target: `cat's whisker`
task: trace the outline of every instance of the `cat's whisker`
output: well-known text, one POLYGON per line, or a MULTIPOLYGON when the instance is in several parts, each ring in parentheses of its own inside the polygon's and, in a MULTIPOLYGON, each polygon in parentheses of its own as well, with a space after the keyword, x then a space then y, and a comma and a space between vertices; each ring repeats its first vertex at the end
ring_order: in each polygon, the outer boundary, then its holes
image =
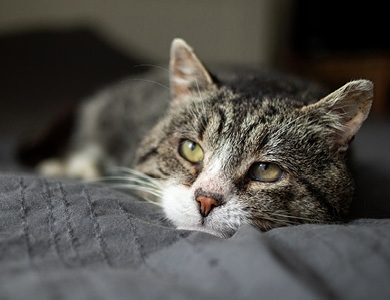
POLYGON ((160 69, 167 72, 168 73, 170 72, 169 69, 165 68, 164 67, 152 64, 148 64, 147 63, 143 64, 138 64, 133 66, 134 68, 143 67, 151 67, 156 69, 160 69))
POLYGON ((282 217, 290 219, 302 220, 303 221, 312 223, 317 221, 316 220, 311 218, 295 216, 284 214, 273 212, 266 212, 269 214, 273 216, 282 217))
POLYGON ((124 175, 119 175, 122 176, 124 178, 136 178, 140 179, 145 180, 156 185, 159 185, 161 180, 163 179, 153 177, 141 172, 134 169, 129 168, 125 167, 117 167, 116 169, 121 172, 126 174, 124 175))
POLYGON ((113 187, 123 189, 140 190, 147 192, 156 196, 161 196, 161 194, 160 190, 151 188, 149 187, 141 186, 137 184, 134 184, 124 183, 122 184, 114 184, 113 187))
POLYGON ((268 217, 261 217, 262 220, 263 218, 263 220, 272 222, 278 224, 278 226, 290 226, 299 224, 300 223, 292 222, 287 220, 283 220, 275 218, 270 217, 266 216, 268 217))
MULTIPOLYGON (((263 211, 262 214, 257 218, 266 221, 272 222, 277 224, 280 226, 289 226, 301 224, 300 222, 292 220, 286 215, 274 213, 269 211, 263 211)), ((273 226, 269 227, 272 228, 272 227, 273 226)))
MULTIPOLYGON (((99 182, 103 182, 107 181, 109 182, 113 181, 117 182, 118 181, 131 183, 135 183, 143 186, 147 186, 153 188, 159 188, 159 186, 157 183, 150 181, 146 181, 142 179, 136 177, 124 176, 108 176, 106 177, 102 177, 99 181, 99 182)), ((122 183, 125 184, 127 183, 122 183)))
POLYGON ((308 113, 307 113, 305 114, 304 114, 294 119, 283 126, 274 134, 273 138, 275 139, 279 138, 284 131, 284 129, 288 128, 289 126, 295 122, 296 122, 302 118, 308 115, 308 113))
POLYGON ((156 178, 155 178, 148 175, 135 169, 130 168, 126 167, 121 167, 117 166, 119 167, 114 167, 113 170, 115 172, 121 172, 129 174, 142 178, 147 179, 152 181, 152 180, 156 181, 160 179, 156 178))
POLYGON ((141 181, 131 180, 133 181, 128 181, 124 183, 119 183, 117 184, 122 184, 124 186, 128 185, 129 186, 138 186, 143 187, 143 188, 152 190, 156 191, 160 191, 160 190, 159 186, 152 184, 145 184, 145 183, 141 181))
POLYGON ((147 175, 143 174, 138 174, 134 173, 134 174, 129 172, 128 174, 120 175, 113 175, 105 177, 102 177, 102 179, 106 178, 107 179, 116 180, 114 179, 121 180, 135 180, 133 179, 142 180, 146 180, 150 182, 157 182, 158 180, 157 178, 153 178, 147 175))
MULTIPOLYGON (((138 181, 137 182, 133 181, 129 181, 129 182, 136 182, 134 183, 120 183, 110 184, 111 187, 115 189, 123 189, 144 192, 142 193, 150 194, 158 198, 161 198, 162 194, 160 189, 156 186, 152 185, 148 186, 144 184, 146 182, 138 181)), ((108 177, 96 178, 93 182, 97 183, 101 183, 109 181, 118 181, 118 177, 108 177)), ((134 202, 142 203, 146 203, 146 202, 162 207, 161 203, 152 200, 148 198, 144 195, 141 195, 145 202, 143 201, 136 201, 134 202)), ((124 178, 123 181, 128 181, 127 179, 124 178)))
POLYGON ((137 78, 130 78, 125 80, 124 80, 120 83, 125 83, 129 81, 138 81, 151 83, 164 88, 172 93, 173 93, 173 90, 169 87, 159 82, 152 80, 137 78))
POLYGON ((127 179, 123 180, 126 181, 130 183, 134 183, 143 186, 157 189, 161 189, 161 185, 158 183, 149 179, 146 179, 134 177, 130 177, 126 180, 127 179))
POLYGON ((113 188, 129 190, 141 192, 141 197, 147 202, 162 207, 162 204, 157 201, 154 201, 148 198, 145 194, 149 194, 157 198, 162 198, 161 184, 158 179, 154 178, 132 168, 116 166, 111 169, 111 173, 117 173, 117 175, 113 175, 99 178, 98 181, 101 182, 109 182, 113 188))
MULTIPOLYGON (((160 191, 153 190, 149 188, 145 188, 137 185, 121 184, 117 184, 119 185, 114 185, 113 187, 118 189, 122 189, 136 191, 144 192, 145 193, 150 194, 157 197, 161 197, 161 195, 160 191)), ((149 199, 145 197, 143 197, 146 201, 147 199, 149 203, 152 203, 161 207, 161 203, 149 199)))
POLYGON ((197 78, 195 78, 195 82, 196 82, 197 89, 199 96, 200 99, 204 99, 204 98, 201 92, 198 82, 197 78))

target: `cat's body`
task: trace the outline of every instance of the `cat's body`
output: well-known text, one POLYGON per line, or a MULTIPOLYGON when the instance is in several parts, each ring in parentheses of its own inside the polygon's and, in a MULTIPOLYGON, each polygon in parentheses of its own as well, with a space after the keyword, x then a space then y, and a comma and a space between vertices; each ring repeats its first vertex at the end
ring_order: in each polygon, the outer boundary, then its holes
POLYGON ((275 227, 303 223, 337 222, 347 213, 353 197, 353 181, 346 166, 346 151, 350 142, 367 115, 372 101, 372 83, 364 80, 352 82, 321 100, 326 94, 315 86, 277 74, 254 72, 222 72, 216 76, 218 80, 211 76, 184 41, 177 39, 172 43, 170 70, 158 70, 137 80, 129 80, 106 90, 86 102, 80 112, 79 124, 67 157, 62 160, 46 162, 40 166, 47 173, 84 177, 98 176, 117 166, 135 168, 129 175, 128 185, 149 194, 162 206, 167 217, 176 227, 204 231, 224 237, 232 235, 241 224, 251 224, 265 230, 275 227))

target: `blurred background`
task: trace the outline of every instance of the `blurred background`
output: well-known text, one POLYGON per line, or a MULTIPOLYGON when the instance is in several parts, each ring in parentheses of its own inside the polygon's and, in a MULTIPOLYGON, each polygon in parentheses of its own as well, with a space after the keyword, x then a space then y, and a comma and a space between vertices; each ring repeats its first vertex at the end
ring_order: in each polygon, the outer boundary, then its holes
POLYGON ((257 67, 275 68, 322 83, 334 89, 353 79, 365 77, 375 82, 375 99, 369 121, 363 126, 356 139, 356 157, 364 162, 360 192, 369 191, 366 198, 375 197, 387 201, 382 195, 390 193, 389 189, 383 191, 383 186, 389 182, 390 168, 390 57, 389 18, 385 1, 372 0, 363 2, 324 0, 315 1, 303 0, 203 0, 191 1, 169 0, 109 0, 0 0, 0 170, 15 170, 14 154, 17 141, 26 134, 44 126, 54 119, 59 118, 77 102, 109 83, 143 71, 146 67, 134 67, 140 64, 167 65, 169 57, 169 47, 173 38, 182 37, 192 46, 205 64, 222 64, 257 67))
MULTIPOLYGON (((27 112, 36 107, 32 104, 38 98, 45 104, 43 110, 48 112, 65 102, 83 97, 99 87, 124 76, 139 71, 133 65, 142 64, 167 64, 169 57, 169 48, 171 40, 176 37, 182 37, 191 45, 206 64, 217 63, 277 68, 316 80, 335 88, 353 78, 368 78, 375 81, 376 100, 373 109, 373 115, 384 117, 389 115, 390 48, 389 25, 384 2, 372 1, 363 4, 346 1, 271 0, 207 0, 190 1, 168 0, 163 1, 151 0, 136 1, 126 0, 59 0, 55 1, 41 0, 0 0, 0 48, 1 78, 0 82, 1 102, 7 102, 9 113, 13 115, 23 108, 15 103, 24 105, 27 112)), ((9 124, 7 118, 2 115, 0 128, 9 124)), ((19 122, 28 122, 24 116, 19 122)))

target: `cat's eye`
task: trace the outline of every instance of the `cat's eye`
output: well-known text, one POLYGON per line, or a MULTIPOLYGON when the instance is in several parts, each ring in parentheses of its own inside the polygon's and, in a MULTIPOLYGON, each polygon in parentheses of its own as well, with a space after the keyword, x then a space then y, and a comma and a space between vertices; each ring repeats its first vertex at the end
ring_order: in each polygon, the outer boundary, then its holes
POLYGON ((180 143, 179 148, 179 153, 183 158, 192 163, 199 163, 203 160, 204 156, 204 154, 203 150, 198 143, 196 143, 190 140, 184 140, 180 143))
POLYGON ((249 170, 249 175, 253 180, 263 182, 275 182, 281 177, 283 172, 280 167, 276 164, 274 163, 263 162, 259 162, 252 165, 249 170))

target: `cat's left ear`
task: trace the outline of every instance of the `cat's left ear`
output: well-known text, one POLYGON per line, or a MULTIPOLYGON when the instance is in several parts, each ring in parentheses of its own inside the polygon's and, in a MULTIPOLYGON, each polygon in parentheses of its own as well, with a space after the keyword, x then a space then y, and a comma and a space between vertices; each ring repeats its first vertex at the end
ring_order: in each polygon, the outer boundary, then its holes
POLYGON ((175 38, 171 44, 170 71, 170 84, 173 96, 174 99, 178 99, 184 96, 193 94, 198 95, 201 91, 214 89, 215 87, 211 76, 188 44, 183 40, 179 38, 175 38))
POLYGON ((306 113, 315 110, 320 113, 319 122, 324 123, 332 130, 333 134, 332 148, 336 151, 343 152, 347 149, 350 143, 369 113, 374 95, 373 88, 373 84, 370 80, 361 80, 351 81, 319 101, 303 108, 303 112, 306 113))

